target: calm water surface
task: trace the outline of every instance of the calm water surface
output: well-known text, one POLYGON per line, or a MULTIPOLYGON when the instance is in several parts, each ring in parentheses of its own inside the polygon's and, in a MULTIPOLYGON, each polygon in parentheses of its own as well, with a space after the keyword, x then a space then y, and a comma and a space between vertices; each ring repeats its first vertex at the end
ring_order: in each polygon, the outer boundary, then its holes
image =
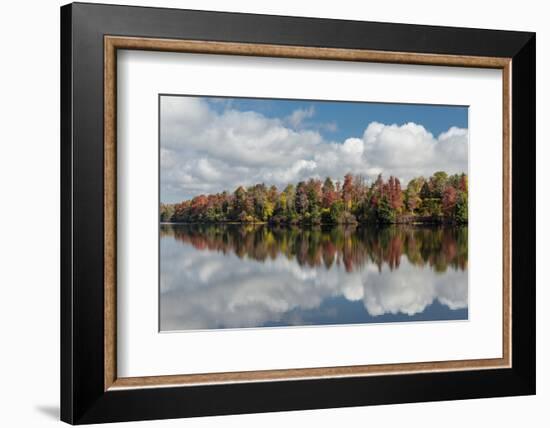
POLYGON ((160 326, 163 331, 182 330, 368 323, 449 320, 463 320, 468 318, 468 227, 426 227, 406 226, 376 227, 288 228, 263 225, 204 225, 162 224, 161 229, 160 252, 160 326))

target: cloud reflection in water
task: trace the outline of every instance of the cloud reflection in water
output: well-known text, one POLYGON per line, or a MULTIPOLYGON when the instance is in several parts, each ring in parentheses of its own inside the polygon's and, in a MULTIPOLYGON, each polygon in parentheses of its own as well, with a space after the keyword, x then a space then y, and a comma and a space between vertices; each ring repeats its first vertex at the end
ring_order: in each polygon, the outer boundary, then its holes
POLYGON ((467 319, 468 292, 467 259, 467 228, 420 228, 414 227, 305 229, 274 229, 267 226, 211 225, 161 225, 161 331, 177 330, 361 323, 421 320, 467 319))

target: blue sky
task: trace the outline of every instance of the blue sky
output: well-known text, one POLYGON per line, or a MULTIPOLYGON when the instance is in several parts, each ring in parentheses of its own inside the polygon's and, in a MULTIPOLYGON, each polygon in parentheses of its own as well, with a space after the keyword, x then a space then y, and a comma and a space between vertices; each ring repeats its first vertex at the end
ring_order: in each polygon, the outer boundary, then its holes
POLYGON ((361 135, 365 129, 364 123, 376 122, 401 125, 405 123, 412 122, 422 125, 436 137, 453 126, 464 128, 468 128, 468 108, 464 106, 453 106, 408 104, 356 102, 272 99, 234 98, 205 98, 214 110, 221 112, 228 108, 244 111, 255 111, 272 118, 283 118, 288 116, 298 109, 306 111, 313 109, 314 115, 303 124, 316 129, 328 139, 344 140, 351 135, 361 135), (334 124, 335 128, 324 126, 322 124, 334 124))
POLYGON ((311 178, 324 179, 327 175, 339 181, 347 173, 363 175, 367 180, 373 180, 380 173, 387 177, 393 175, 406 184, 411 178, 430 175, 441 169, 451 174, 468 172, 468 108, 463 106, 445 106, 357 102, 315 101, 161 95, 160 107, 161 202, 177 202, 202 194, 214 193, 259 183, 281 187, 311 178))

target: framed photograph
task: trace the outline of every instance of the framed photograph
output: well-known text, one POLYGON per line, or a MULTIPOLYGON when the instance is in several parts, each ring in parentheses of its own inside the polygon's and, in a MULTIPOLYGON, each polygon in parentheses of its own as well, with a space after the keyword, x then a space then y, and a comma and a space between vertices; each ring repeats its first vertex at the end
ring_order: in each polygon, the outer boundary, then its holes
POLYGON ((535 37, 533 33, 75 3, 61 8, 61 190, 62 194, 61 371, 61 420, 75 424, 535 394, 535 37))

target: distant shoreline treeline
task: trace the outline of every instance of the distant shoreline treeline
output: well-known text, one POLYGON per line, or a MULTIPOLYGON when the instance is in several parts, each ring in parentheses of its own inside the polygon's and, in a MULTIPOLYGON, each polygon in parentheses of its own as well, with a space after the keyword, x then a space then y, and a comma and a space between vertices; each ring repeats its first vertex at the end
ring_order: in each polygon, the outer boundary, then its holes
POLYGON ((160 204, 160 221, 165 222, 222 223, 226 222, 253 223, 265 222, 279 224, 352 224, 363 223, 386 224, 401 223, 466 224, 468 220, 468 179, 466 173, 450 175, 440 170, 428 178, 418 177, 411 180, 403 190, 399 180, 391 175, 386 182, 381 175, 369 185, 363 176, 346 174, 342 183, 328 177, 323 181, 314 178, 295 184, 289 184, 281 191, 274 186, 268 187, 264 183, 254 185, 247 188, 240 186, 232 193, 225 191, 221 193, 197 196, 192 199, 173 204, 160 204))

